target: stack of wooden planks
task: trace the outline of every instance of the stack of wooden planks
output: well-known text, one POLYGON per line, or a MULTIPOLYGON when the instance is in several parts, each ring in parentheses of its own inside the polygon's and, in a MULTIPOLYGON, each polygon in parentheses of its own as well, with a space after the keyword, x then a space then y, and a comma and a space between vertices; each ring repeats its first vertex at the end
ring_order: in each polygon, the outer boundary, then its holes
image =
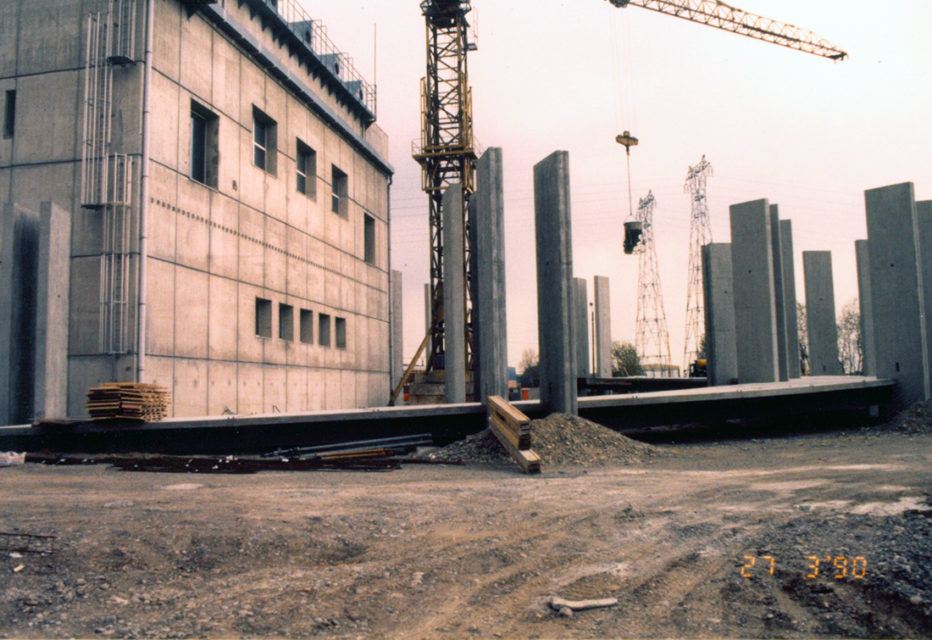
POLYGON ((96 420, 120 418, 148 421, 158 421, 167 416, 167 412, 171 402, 170 394, 167 389, 152 384, 128 382, 122 383, 113 382, 103 384, 88 390, 86 408, 92 419, 96 420))
POLYGON ((487 401, 489 418, 489 428, 513 458, 527 474, 540 473, 541 469, 540 457, 531 448, 531 442, 530 419, 524 414, 499 396, 489 396, 487 401))

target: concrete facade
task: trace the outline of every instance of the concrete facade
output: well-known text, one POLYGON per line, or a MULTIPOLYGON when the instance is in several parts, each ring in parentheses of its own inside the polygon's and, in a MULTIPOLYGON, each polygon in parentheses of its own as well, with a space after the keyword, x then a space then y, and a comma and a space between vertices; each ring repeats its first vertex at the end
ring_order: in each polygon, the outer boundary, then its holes
POLYGON ((556 151, 534 166, 535 236, 536 240, 539 354, 541 404, 547 412, 578 414, 575 356, 572 269, 572 249, 568 151, 556 151))
POLYGON ((926 343, 926 373, 930 378, 927 387, 927 398, 932 391, 932 201, 921 201, 916 203, 920 254, 920 268, 924 305, 921 309, 924 316, 926 343))
POLYGON ((71 218, 67 415, 83 415, 86 389, 104 381, 137 380, 166 386, 173 394, 172 416, 289 412, 372 406, 387 403, 390 384, 388 194, 391 175, 385 134, 375 125, 369 85, 349 75, 351 64, 333 70, 324 63, 335 53, 316 48, 330 40, 302 36, 299 23, 286 22, 293 0, 254 0, 200 5, 195 11, 179 0, 132 0, 136 20, 108 15, 106 0, 4 1, 0 23, 0 96, 15 90, 15 135, 0 141, 0 199, 35 209, 46 200, 67 211, 71 218), (88 65, 88 15, 100 13, 95 22, 113 30, 119 51, 104 51, 92 65, 113 88, 111 108, 96 115, 110 124, 110 139, 84 139, 85 69, 88 65), (82 149, 97 149, 121 184, 101 189, 82 177, 97 161, 82 161, 82 149), (146 17, 151 6, 153 39, 147 48, 146 17), (151 72, 146 74, 146 48, 151 49, 151 72))
POLYGON ((702 265, 705 324, 706 328, 707 372, 710 385, 716 386, 736 383, 738 376, 738 365, 737 361, 732 252, 731 243, 711 243, 702 247, 701 257, 702 265))
POLYGON ((454 182, 444 193, 441 208, 443 219, 443 294, 444 316, 444 369, 446 402, 451 403, 461 403, 466 401, 465 310, 465 284, 463 210, 464 205, 462 187, 454 182))
POLYGON ((859 302, 861 341, 863 356, 862 364, 863 374, 869 376, 876 376, 876 361, 873 313, 872 304, 872 296, 870 282, 870 263, 868 241, 863 239, 855 241, 859 302))
POLYGON ((799 342, 797 303, 795 280, 795 267, 793 246, 792 225, 791 220, 779 220, 783 257, 782 263, 783 269, 784 314, 786 333, 787 371, 789 379, 801 377, 801 364, 799 342))
POLYGON ((839 357, 837 327, 835 309, 831 253, 827 251, 803 251, 803 256, 807 326, 809 342, 809 353, 810 375, 839 375, 843 373, 839 357))
POLYGON ((786 295, 784 283, 785 270, 783 265, 784 255, 778 205, 772 204, 769 209, 770 217, 773 266, 777 344, 778 379, 782 381, 788 380, 788 364, 789 360, 786 309, 786 295))
POLYGON ((472 246, 472 255, 476 259, 473 271, 475 291, 473 299, 473 330, 478 332, 477 343, 478 378, 479 384, 477 399, 484 402, 490 394, 508 398, 506 300, 505 277, 504 208, 502 149, 493 147, 486 150, 477 162, 477 188, 471 200, 474 240, 472 246))
POLYGON ((596 376, 603 378, 612 377, 612 351, 610 293, 610 281, 608 277, 595 275, 594 280, 595 336, 596 376))
POLYGON ((777 335, 773 267, 773 246, 768 202, 764 199, 730 206, 730 214, 737 359, 739 382, 772 382, 778 379, 777 335))
POLYGON ((573 284, 574 341, 576 353, 576 376, 586 378, 589 374, 589 314, 587 288, 587 279, 573 277, 573 284))
POLYGON ((922 317, 924 294, 921 272, 921 258, 915 197, 913 183, 903 183, 865 191, 869 254, 871 303, 874 331, 874 352, 876 356, 876 375, 895 380, 897 384, 894 397, 894 404, 901 407, 930 397, 930 393, 926 330, 922 317))

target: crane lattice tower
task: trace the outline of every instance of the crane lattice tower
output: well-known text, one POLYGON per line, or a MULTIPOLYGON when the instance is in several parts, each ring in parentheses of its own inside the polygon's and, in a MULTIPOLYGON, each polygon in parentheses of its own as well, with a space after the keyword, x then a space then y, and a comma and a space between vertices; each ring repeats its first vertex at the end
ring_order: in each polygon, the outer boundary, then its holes
POLYGON ((635 251, 639 254, 638 277, 638 291, 636 333, 636 350, 645 369, 656 370, 663 376, 669 375, 671 368, 671 358, 666 320, 662 297, 660 276, 652 223, 655 201, 651 190, 646 197, 640 198, 636 217, 642 224, 641 241, 635 251))
POLYGON ((706 188, 707 179, 712 173, 711 165, 703 154, 699 164, 689 167, 684 188, 690 193, 691 201, 687 300, 683 371, 688 371, 690 363, 696 360, 700 351, 705 331, 704 312, 704 302, 701 269, 701 247, 712 242, 712 236, 706 188))

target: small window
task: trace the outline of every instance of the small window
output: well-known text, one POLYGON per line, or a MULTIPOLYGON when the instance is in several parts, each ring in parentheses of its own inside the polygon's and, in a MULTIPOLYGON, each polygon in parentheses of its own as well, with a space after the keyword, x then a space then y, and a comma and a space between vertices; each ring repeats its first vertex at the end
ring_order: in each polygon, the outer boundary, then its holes
POLYGON ((296 177, 297 191, 306 195, 312 198, 316 198, 316 152, 300 140, 297 140, 296 167, 296 177))
POLYGON ((255 331, 257 336, 271 338, 272 336, 272 304, 270 300, 259 298, 257 297, 255 303, 255 331))
POLYGON ((217 184, 218 162, 219 155, 218 138, 219 120, 218 116, 202 105, 192 101, 191 106, 191 179, 215 188, 217 184))
POLYGON ((299 318, 299 338, 302 343, 313 344, 313 315, 312 311, 301 308, 299 318))
POLYGON ((332 211, 341 215, 346 215, 348 210, 347 202, 348 190, 348 182, 347 175, 336 166, 332 166, 332 211))
POLYGON ((253 115, 254 125, 253 129, 254 139, 254 165, 272 174, 276 174, 277 126, 276 122, 256 107, 253 107, 253 115))
POLYGON ((331 343, 330 332, 330 316, 327 314, 318 313, 318 343, 322 346, 329 347, 331 343))
POLYGON ((279 338, 283 340, 293 341, 294 334, 293 319, 294 321, 293 307, 289 305, 279 303, 279 338))
POLYGON ((364 261, 370 264, 374 264, 376 260, 376 238, 375 219, 364 213, 364 261))
POLYGON ((338 349, 346 349, 346 319, 337 317, 335 320, 335 347, 338 349))
POLYGON ((13 137, 15 129, 15 114, 16 94, 16 90, 6 90, 3 125, 3 137, 8 139, 13 137))

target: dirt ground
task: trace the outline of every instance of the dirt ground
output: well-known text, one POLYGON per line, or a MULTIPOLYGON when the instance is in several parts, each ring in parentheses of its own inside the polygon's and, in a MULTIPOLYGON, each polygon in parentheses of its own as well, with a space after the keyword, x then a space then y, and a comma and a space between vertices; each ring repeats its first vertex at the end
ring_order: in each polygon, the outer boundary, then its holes
POLYGON ((106 466, 58 467, 30 464, 0 469, 0 637, 253 637, 408 638, 759 637, 931 637, 932 626, 932 435, 921 431, 873 429, 776 438, 658 446, 653 454, 601 466, 545 465, 541 476, 525 476, 510 464, 409 465, 392 472, 318 472, 209 475, 120 472, 106 466), (551 596, 573 599, 617 597, 618 605, 560 616, 547 605, 551 596))

